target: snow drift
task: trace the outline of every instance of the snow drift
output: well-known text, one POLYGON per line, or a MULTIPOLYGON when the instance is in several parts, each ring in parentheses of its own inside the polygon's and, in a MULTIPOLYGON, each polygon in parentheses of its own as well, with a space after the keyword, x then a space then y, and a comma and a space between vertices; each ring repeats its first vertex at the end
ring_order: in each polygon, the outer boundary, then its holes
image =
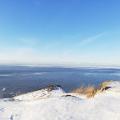
POLYGON ((103 86, 109 87, 109 89, 99 92, 93 97, 88 99, 84 95, 80 95, 73 93, 66 93, 62 90, 60 86, 51 87, 33 92, 22 95, 17 96, 11 99, 1 99, 0 102, 0 120, 120 120, 120 82, 118 81, 112 81, 110 82, 106 82, 108 83, 103 86))

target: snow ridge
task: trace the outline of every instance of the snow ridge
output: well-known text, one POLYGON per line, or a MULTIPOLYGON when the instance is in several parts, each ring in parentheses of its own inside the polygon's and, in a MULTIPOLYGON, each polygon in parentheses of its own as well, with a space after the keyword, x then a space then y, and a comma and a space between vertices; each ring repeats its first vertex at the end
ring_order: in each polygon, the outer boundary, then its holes
POLYGON ((18 96, 17 96, 12 99, 1 99, 0 102, 0 120, 120 120, 120 82, 118 81, 112 81, 105 85, 111 88, 98 94, 92 98, 88 99, 85 97, 71 93, 65 93, 60 86, 51 86, 47 88, 33 92, 18 96))

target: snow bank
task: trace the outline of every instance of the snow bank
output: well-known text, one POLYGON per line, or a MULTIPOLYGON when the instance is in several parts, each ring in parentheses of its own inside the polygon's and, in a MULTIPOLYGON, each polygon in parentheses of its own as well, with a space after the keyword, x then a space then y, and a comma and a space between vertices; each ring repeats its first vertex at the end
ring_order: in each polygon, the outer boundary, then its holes
POLYGON ((111 87, 111 88, 103 92, 98 94, 93 98, 88 99, 82 96, 77 96, 79 95, 69 93, 69 94, 64 92, 60 87, 55 87, 57 88, 52 90, 46 89, 45 89, 38 91, 26 94, 27 95, 22 95, 18 96, 13 99, 1 99, 0 102, 0 120, 120 120, 120 82, 116 81, 115 82, 111 82, 107 85, 111 87))
POLYGON ((25 94, 14 97, 15 100, 28 101, 30 101, 33 100, 31 101, 36 100, 43 99, 54 96, 59 96, 64 93, 64 92, 60 86, 56 86, 50 85, 52 86, 48 86, 47 88, 33 92, 32 92, 25 94))

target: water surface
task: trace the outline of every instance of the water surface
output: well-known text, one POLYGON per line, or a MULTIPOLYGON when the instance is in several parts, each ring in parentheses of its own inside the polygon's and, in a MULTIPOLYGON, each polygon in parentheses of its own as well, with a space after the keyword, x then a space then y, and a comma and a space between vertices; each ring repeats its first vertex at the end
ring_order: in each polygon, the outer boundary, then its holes
POLYGON ((10 97, 15 95, 16 94, 25 93, 25 92, 37 90, 45 87, 50 84, 54 84, 61 85, 66 92, 67 92, 82 85, 86 86, 89 85, 94 85, 96 86, 103 81, 108 80, 120 80, 120 69, 118 68, 91 68, 85 67, 75 68, 71 68, 53 67, 39 67, 21 66, 0 66, 0 97, 10 97))

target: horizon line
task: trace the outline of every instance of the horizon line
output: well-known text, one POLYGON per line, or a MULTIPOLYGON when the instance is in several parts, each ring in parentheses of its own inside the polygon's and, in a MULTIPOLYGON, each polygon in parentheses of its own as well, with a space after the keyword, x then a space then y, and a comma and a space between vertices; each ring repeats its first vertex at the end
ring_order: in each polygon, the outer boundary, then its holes
POLYGON ((25 67, 23 66, 28 67, 26 66, 31 67, 61 67, 65 68, 64 67, 68 68, 72 68, 76 67, 74 68, 85 67, 89 67, 87 68, 92 67, 90 68, 94 67, 92 68, 96 67, 100 67, 103 68, 101 67, 110 68, 119 68, 120 66, 120 65, 111 65, 105 64, 107 65, 97 64, 88 64, 90 65, 86 64, 87 65, 83 64, 85 65, 81 64, 73 64, 75 65, 71 64, 72 65, 68 64, 24 64, 20 63, 14 64, 13 63, 3 64, 0 63, 0 66, 21 66, 25 67))

